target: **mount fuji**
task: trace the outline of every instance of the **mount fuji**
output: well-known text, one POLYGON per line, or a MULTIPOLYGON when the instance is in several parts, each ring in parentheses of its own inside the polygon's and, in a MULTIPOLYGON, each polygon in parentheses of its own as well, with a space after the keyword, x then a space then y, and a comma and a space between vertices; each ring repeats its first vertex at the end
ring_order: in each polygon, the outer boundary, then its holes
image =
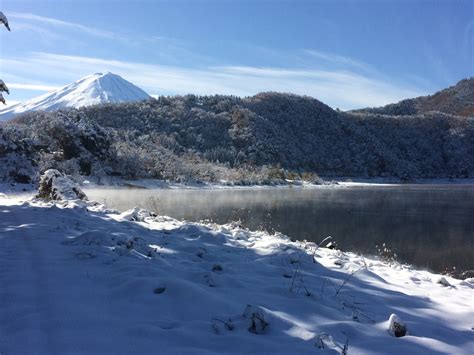
POLYGON ((75 108, 103 103, 113 103, 145 100, 151 98, 148 94, 138 87, 119 76, 108 71, 107 73, 98 73, 90 75, 54 91, 42 95, 22 103, 17 104, 0 111, 0 120, 7 120, 18 114, 38 110, 51 111, 63 108, 73 107, 75 108))

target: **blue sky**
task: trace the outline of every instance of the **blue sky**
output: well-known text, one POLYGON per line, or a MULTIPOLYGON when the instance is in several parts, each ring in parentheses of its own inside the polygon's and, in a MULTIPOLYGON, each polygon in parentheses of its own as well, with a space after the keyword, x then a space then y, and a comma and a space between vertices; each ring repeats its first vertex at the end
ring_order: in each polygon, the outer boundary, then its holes
POLYGON ((0 31, 0 76, 11 88, 10 103, 26 100, 95 72, 111 71, 138 85, 151 94, 230 94, 246 96, 262 91, 282 91, 312 96, 334 107, 345 109, 380 105, 406 98, 435 92, 474 74, 474 2, 461 0, 431 1, 400 0, 346 1, 297 1, 177 0, 173 1, 45 0, 0 0, 0 9, 8 16, 12 32, 0 31))

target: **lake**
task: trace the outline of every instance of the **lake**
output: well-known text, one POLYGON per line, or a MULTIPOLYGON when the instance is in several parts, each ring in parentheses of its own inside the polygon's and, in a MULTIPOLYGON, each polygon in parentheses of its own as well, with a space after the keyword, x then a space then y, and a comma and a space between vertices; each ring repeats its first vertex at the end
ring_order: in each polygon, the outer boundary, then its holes
POLYGON ((376 246, 381 247, 383 243, 395 253, 399 261, 440 272, 448 270, 458 274, 464 270, 474 270, 474 185, 410 185, 376 186, 364 186, 321 188, 293 188, 289 187, 238 189, 130 189, 122 188, 86 189, 88 197, 121 211, 137 206, 179 219, 194 221, 209 220, 220 224, 240 220, 243 226, 253 230, 262 229, 272 232, 279 231, 294 239, 318 242, 330 235, 341 250, 353 251, 368 255, 378 255, 376 246))

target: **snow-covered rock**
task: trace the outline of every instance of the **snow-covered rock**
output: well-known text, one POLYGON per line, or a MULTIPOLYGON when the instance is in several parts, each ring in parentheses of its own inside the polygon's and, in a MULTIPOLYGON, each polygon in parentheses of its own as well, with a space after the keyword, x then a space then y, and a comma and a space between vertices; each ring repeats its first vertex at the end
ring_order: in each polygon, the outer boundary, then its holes
POLYGON ((108 72, 106 73, 97 73, 90 75, 54 91, 37 97, 23 103, 17 104, 0 111, 0 120, 7 120, 18 114, 30 111, 36 111, 40 110, 49 111, 72 107, 76 108, 104 103, 113 103, 139 101, 145 100, 151 98, 148 94, 138 87, 115 74, 108 72))
POLYGON ((443 286, 448 287, 452 286, 449 282, 445 277, 442 276, 437 279, 436 283, 441 284, 443 286))
POLYGON ((71 180, 55 169, 48 169, 41 177, 38 194, 36 197, 56 201, 73 200, 87 200, 87 197, 83 191, 71 180))
POLYGON ((404 321, 396 314, 392 314, 389 318, 388 324, 388 330, 391 335, 395 337, 402 337, 406 335, 407 333, 407 327, 404 321))

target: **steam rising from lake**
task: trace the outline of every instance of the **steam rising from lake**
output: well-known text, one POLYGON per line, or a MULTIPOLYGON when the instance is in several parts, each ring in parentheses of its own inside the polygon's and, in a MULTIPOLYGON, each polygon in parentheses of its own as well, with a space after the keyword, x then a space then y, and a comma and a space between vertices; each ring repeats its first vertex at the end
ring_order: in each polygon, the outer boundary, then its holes
POLYGON ((457 271, 474 269, 474 185, 405 185, 401 186, 304 189, 300 188, 206 189, 162 189, 158 190, 138 189, 89 189, 85 191, 90 198, 122 211, 137 206, 179 219, 194 221, 209 220, 221 224, 237 220, 250 229, 265 229, 269 231, 279 231, 293 238, 318 242, 330 234, 342 249, 369 254, 376 254, 376 246, 385 243, 397 253, 399 260, 439 271, 456 267, 457 271))

